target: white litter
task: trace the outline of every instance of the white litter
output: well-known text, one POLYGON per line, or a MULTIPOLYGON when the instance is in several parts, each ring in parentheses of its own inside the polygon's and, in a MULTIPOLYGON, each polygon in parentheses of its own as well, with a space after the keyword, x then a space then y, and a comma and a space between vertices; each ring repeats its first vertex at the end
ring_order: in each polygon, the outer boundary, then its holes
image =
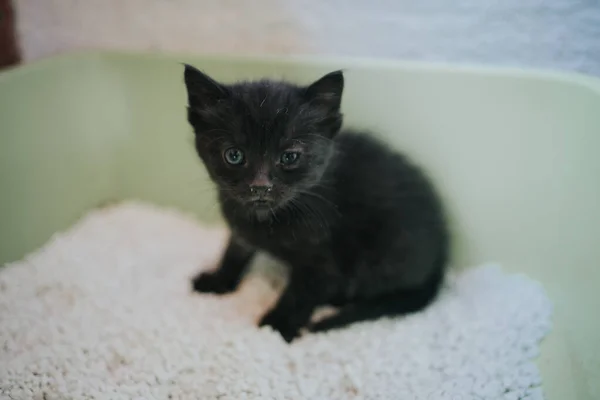
POLYGON ((356 324, 344 330, 303 337, 289 346, 270 328, 258 329, 255 322, 274 302, 282 282, 263 276, 278 269, 263 258, 256 263, 269 268, 254 268, 237 293, 225 296, 195 294, 190 291, 189 279, 200 270, 213 268, 220 256, 227 233, 222 229, 204 227, 187 215, 141 203, 131 202, 92 212, 68 231, 54 236, 44 247, 24 259, 0 270, 0 399, 238 399, 422 399, 426 400, 543 399, 540 375, 533 361, 539 351, 539 342, 550 330, 552 306, 539 284, 523 276, 505 274, 498 266, 484 265, 450 277, 438 301, 425 311, 411 316, 356 324))

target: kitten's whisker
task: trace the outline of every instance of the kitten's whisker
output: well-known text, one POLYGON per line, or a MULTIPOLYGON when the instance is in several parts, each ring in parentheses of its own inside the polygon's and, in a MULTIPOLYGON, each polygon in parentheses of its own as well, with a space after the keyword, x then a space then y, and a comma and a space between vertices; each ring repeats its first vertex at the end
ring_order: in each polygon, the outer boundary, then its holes
POLYGON ((295 210, 297 215, 300 217, 300 222, 302 222, 305 226, 311 230, 313 229, 306 219, 304 213, 295 199, 291 199, 289 205, 291 206, 292 210, 295 210))
POLYGON ((313 192, 307 191, 301 191, 298 193, 302 194, 319 199, 335 208, 337 208, 337 205, 335 204, 330 200, 319 194, 313 192))
POLYGON ((292 199, 292 204, 294 204, 300 213, 302 217, 302 222, 304 222, 307 227, 313 230, 315 229, 314 223, 318 224, 317 228, 323 229, 329 226, 327 219, 321 214, 321 212, 311 207, 307 203, 301 202, 295 199, 292 199))
POLYGON ((311 207, 308 203, 306 205, 307 209, 311 210, 312 214, 315 218, 317 223, 319 223, 322 229, 330 227, 329 226, 329 222, 328 220, 323 214, 319 208, 315 208, 311 207))
POLYGON ((269 209, 271 213, 271 214, 276 222, 279 222, 279 219, 278 219, 276 214, 272 207, 269 207, 269 209))

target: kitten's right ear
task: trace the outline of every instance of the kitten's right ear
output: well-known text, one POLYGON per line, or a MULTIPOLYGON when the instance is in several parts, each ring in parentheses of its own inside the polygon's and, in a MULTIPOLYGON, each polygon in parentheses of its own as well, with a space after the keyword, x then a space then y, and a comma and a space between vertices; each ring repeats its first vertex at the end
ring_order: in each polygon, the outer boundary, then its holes
POLYGON ((337 112, 340 108, 344 86, 344 78, 342 70, 339 70, 328 73, 315 82, 308 86, 305 91, 305 98, 313 104, 323 106, 329 111, 337 112))
POLYGON ((184 79, 188 95, 188 103, 191 108, 196 109, 204 109, 209 108, 217 104, 218 101, 228 97, 228 92, 227 88, 217 82, 204 73, 192 66, 184 63, 185 68, 184 75, 184 79))

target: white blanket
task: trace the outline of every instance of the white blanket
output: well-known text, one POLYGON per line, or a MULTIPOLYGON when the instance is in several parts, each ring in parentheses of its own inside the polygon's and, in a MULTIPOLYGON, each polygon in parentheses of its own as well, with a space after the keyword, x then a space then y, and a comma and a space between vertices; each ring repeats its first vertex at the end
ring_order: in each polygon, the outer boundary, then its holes
POLYGON ((541 380, 533 360, 539 352, 539 341, 549 332, 552 307, 540 285, 525 277, 505 274, 497 266, 484 265, 450 277, 441 297, 426 311, 406 317, 356 324, 346 329, 325 334, 307 335, 288 346, 275 331, 256 328, 256 321, 276 299, 277 290, 265 276, 277 269, 255 267, 237 292, 223 297, 191 293, 188 279, 202 269, 213 268, 220 255, 226 235, 225 230, 203 227, 185 214, 132 202, 93 212, 65 233, 56 235, 42 249, 0 271, 0 398, 22 399, 308 399, 425 399, 429 400, 542 399, 541 380))

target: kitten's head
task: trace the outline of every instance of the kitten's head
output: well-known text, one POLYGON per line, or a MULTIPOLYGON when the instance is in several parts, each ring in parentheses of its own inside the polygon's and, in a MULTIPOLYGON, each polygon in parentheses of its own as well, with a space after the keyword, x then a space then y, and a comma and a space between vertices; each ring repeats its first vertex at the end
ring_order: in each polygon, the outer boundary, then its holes
POLYGON ((265 80, 227 85, 219 83, 193 67, 185 65, 185 80, 188 96, 188 120, 194 130, 196 148, 208 171, 211 178, 217 185, 224 198, 258 213, 276 209, 319 182, 333 151, 332 138, 339 132, 342 122, 340 106, 344 83, 343 74, 339 71, 330 73, 308 86, 299 86, 286 82, 265 80))

